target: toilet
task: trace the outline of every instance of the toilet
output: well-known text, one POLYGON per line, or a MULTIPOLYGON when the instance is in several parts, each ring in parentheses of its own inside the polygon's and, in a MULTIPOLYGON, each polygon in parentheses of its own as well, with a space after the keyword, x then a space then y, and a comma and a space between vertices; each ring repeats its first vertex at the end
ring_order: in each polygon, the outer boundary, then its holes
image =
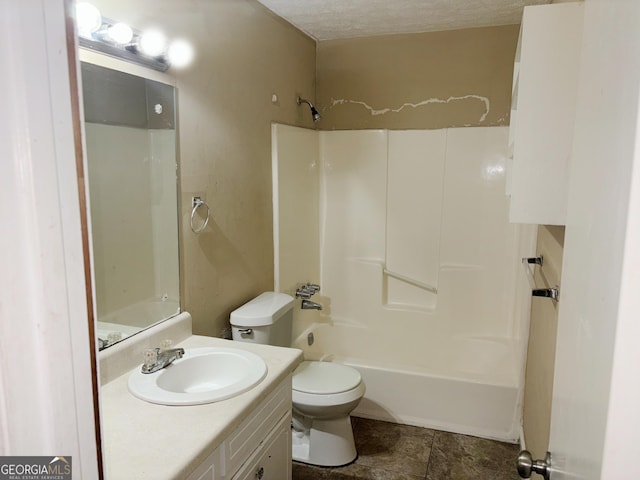
MULTIPOLYGON (((304 361, 294 371, 292 379, 292 398, 293 408, 292 431, 292 458, 297 461, 320 466, 341 466, 352 462, 357 455, 350 418, 350 413, 357 407, 365 392, 365 386, 359 372, 354 368, 330 362, 304 361)), ((273 292, 265 292, 231 313, 230 319, 233 339, 239 341, 290 347, 294 299, 289 295, 273 292)))

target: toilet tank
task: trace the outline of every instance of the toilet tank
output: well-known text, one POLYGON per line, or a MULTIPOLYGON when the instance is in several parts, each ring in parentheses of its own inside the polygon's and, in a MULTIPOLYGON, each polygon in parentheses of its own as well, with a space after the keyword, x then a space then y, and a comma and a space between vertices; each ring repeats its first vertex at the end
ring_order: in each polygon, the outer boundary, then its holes
POLYGON ((230 316, 230 321, 232 328, 232 340, 280 346, 290 347, 293 313, 294 298, 286 294, 274 292, 265 292, 232 312, 230 316))

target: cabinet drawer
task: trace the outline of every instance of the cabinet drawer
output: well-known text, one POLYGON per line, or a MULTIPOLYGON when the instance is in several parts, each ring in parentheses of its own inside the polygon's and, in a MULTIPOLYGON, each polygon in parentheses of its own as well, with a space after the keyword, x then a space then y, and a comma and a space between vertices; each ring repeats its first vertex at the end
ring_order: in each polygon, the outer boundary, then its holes
POLYGON ((225 471, 229 474, 234 472, 241 466, 285 415, 290 415, 292 406, 291 399, 291 376, 289 375, 266 399, 262 401, 256 409, 240 425, 229 437, 225 443, 225 471))
POLYGON ((281 420, 250 459, 245 464, 231 480, 291 480, 291 414, 289 411, 281 420))

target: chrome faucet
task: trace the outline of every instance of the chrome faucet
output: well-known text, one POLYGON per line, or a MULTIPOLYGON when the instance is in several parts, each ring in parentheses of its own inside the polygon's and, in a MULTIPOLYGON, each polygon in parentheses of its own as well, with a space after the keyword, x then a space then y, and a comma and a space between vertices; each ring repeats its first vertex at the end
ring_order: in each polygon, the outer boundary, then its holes
POLYGON ((144 363, 140 371, 144 374, 148 374, 156 372, 166 367, 171 364, 176 360, 182 358, 185 352, 183 348, 177 348, 162 350, 158 348, 146 350, 144 353, 145 357, 144 363))
POLYGON ((322 305, 319 304, 315 302, 311 301, 307 299, 302 299, 301 308, 301 309, 305 309, 322 310, 322 305))

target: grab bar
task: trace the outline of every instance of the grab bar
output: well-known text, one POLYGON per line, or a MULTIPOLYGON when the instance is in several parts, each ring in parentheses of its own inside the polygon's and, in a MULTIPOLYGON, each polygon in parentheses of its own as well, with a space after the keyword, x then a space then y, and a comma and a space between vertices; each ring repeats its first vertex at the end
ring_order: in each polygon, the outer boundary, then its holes
POLYGON ((420 281, 392 271, 388 270, 387 268, 383 268, 383 273, 388 276, 395 278, 406 283, 408 283, 417 287, 431 292, 437 295, 438 291, 436 287, 420 281))
POLYGON ((192 210, 190 220, 190 227, 193 233, 198 234, 202 232, 206 227, 208 223, 210 216, 210 209, 207 203, 198 196, 194 196, 192 199, 192 210), (198 228, 194 228, 194 219, 196 212, 199 207, 204 205, 207 210, 206 218, 203 224, 198 228))

